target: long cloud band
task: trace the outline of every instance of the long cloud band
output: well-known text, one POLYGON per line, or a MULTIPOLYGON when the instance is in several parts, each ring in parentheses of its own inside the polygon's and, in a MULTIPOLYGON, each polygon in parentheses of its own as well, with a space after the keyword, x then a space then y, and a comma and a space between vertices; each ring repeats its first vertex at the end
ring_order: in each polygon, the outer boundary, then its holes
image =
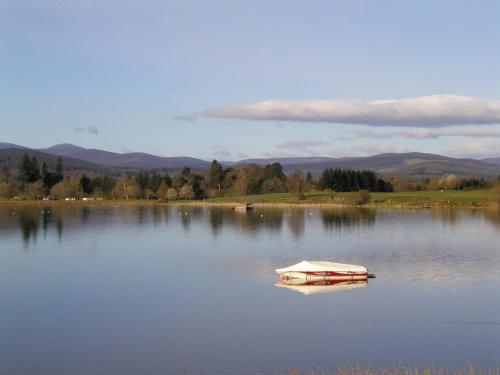
POLYGON ((415 98, 392 100, 367 101, 348 99, 320 100, 268 100, 252 104, 238 106, 209 109, 201 113, 203 117, 267 121, 314 122, 383 126, 420 127, 444 127, 456 125, 483 125, 500 124, 500 100, 494 100, 452 95, 434 95, 415 98))

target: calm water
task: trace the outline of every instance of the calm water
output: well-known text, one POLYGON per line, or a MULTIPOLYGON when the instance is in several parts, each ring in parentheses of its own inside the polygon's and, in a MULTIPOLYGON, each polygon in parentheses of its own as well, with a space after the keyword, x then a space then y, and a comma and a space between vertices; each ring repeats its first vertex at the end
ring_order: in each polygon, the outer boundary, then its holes
POLYGON ((222 208, 133 206, 129 207, 0 207, 0 373, 73 374, 135 373, 165 374, 231 374, 282 373, 291 368, 319 369, 351 364, 389 366, 405 364, 500 367, 500 211, 415 210, 405 211, 350 209, 264 209, 245 214, 222 208), (378 276, 363 287, 306 295, 292 289, 277 287, 275 268, 289 265, 305 259, 333 260, 364 265, 378 276))

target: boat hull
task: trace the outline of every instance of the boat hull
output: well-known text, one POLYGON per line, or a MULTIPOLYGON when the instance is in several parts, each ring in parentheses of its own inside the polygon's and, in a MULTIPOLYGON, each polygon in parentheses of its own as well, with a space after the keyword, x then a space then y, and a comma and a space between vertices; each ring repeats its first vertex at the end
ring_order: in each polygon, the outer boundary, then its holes
POLYGON ((294 271, 290 272, 280 273, 280 280, 286 281, 296 279, 303 280, 306 282, 312 281, 329 280, 366 280, 368 277, 368 273, 341 272, 329 271, 314 272, 306 271, 294 271))

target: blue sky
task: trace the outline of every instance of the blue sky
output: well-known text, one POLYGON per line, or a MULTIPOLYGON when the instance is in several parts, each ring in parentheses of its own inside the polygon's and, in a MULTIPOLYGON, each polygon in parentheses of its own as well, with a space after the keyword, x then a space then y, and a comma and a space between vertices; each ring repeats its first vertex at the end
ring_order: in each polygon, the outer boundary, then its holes
POLYGON ((363 124, 335 122, 337 117, 324 122, 287 116, 283 119, 247 116, 205 115, 212 108, 235 108, 268 100, 288 100, 299 101, 353 99, 369 103, 377 100, 414 98, 445 94, 491 100, 485 104, 496 106, 500 97, 500 22, 500 3, 496 1, 331 1, 236 1, 160 1, 0 0, 0 140, 35 147, 44 147, 63 142, 120 152, 143 151, 168 156, 183 155, 224 160, 266 156, 359 156, 394 151, 417 151, 475 157, 500 156, 500 126, 494 121, 482 123, 480 113, 476 123, 456 124, 447 122, 426 130, 415 117, 415 126, 373 126, 368 119, 363 124))

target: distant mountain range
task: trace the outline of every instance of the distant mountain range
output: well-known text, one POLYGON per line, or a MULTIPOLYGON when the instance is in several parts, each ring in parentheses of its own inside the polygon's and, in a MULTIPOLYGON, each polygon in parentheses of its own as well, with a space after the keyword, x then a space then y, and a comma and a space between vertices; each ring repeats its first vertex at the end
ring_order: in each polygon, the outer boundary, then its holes
POLYGON ((496 157, 498 158, 489 158, 481 159, 481 161, 491 164, 500 165, 500 157, 496 157))
POLYGON ((209 163, 203 160, 189 157, 162 157, 149 154, 136 152, 128 153, 117 153, 94 149, 88 149, 69 144, 60 144, 44 149, 40 149, 39 151, 50 154, 74 158, 97 164, 100 164, 113 167, 126 167, 140 169, 179 169, 185 166, 188 166, 193 169, 203 169, 207 167, 209 163))
MULTIPOLYGON (((264 165, 271 163, 278 162, 283 165, 285 172, 290 172, 297 169, 305 172, 309 171, 317 177, 326 168, 338 168, 369 169, 383 175, 392 176, 420 177, 453 174, 460 176, 493 177, 500 174, 500 158, 489 158, 481 160, 462 158, 455 158, 432 154, 415 152, 413 153, 388 153, 365 157, 352 157, 340 158, 318 157, 270 158, 247 159, 234 162, 222 162, 226 167, 251 164, 264 165)), ((163 157, 140 152, 126 153, 117 153, 101 150, 85 148, 69 144, 60 144, 44 149, 31 149, 23 146, 7 143, 0 143, 0 168, 10 168, 16 165, 24 152, 36 155, 41 162, 46 161, 50 166, 54 165, 57 156, 61 156, 68 171, 77 171, 112 174, 127 173, 131 174, 136 173, 140 170, 155 170, 176 171, 186 166, 194 170, 202 170, 208 168, 210 161, 188 157, 163 157)))

